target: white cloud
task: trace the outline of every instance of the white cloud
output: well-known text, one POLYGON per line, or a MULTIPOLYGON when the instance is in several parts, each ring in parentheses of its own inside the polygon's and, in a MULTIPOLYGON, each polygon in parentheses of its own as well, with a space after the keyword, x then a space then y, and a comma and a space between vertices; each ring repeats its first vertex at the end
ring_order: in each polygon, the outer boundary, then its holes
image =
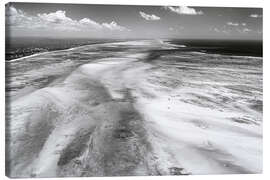
POLYGON ((179 26, 179 30, 183 30, 185 28, 183 26, 179 26))
MULTIPOLYGON (((214 32, 217 33, 221 33, 229 35, 229 34, 238 33, 242 33, 240 34, 245 33, 254 32, 253 30, 245 27, 244 28, 242 24, 242 23, 238 25, 234 25, 232 26, 236 26, 232 28, 225 25, 221 27, 210 27, 209 30, 214 32), (241 25, 242 25, 242 26, 238 26, 241 25)), ((238 23, 233 23, 236 24, 238 23)))
POLYGON ((250 32, 251 30, 252 29, 245 28, 244 27, 243 32, 250 32))
POLYGON ((117 23, 113 21, 110 23, 102 23, 102 26, 108 28, 109 30, 116 31, 114 30, 122 31, 126 31, 124 30, 129 31, 130 31, 130 30, 124 27, 117 24, 117 23))
POLYGON ((75 22, 74 23, 76 22, 74 21, 70 18, 65 15, 66 13, 65 11, 59 10, 58 11, 51 13, 46 14, 46 13, 36 15, 39 17, 39 18, 45 21, 46 21, 53 23, 57 23, 55 24, 66 22, 71 23, 75 22))
POLYGON ((157 16, 153 14, 152 15, 144 13, 145 12, 140 11, 139 14, 140 12, 141 17, 145 19, 146 20, 153 21, 160 20, 160 17, 157 16))
POLYGON ((241 29, 237 28, 236 31, 240 33, 247 33, 252 32, 252 30, 248 28, 245 28, 241 29))
POLYGON ((255 18, 262 18, 262 15, 256 14, 252 14, 248 17, 255 18))
POLYGON ((84 18, 80 20, 75 20, 71 18, 66 16, 66 12, 61 10, 57 10, 56 12, 38 14, 35 16, 29 15, 20 10, 19 10, 12 6, 10 6, 7 10, 6 17, 7 15, 6 20, 7 25, 11 26, 15 26, 16 28, 33 29, 42 29, 46 30, 67 31, 86 31, 84 32, 91 31, 103 30, 108 31, 125 31, 125 30, 129 31, 129 29, 125 27, 118 25, 114 20, 110 23, 105 22, 103 23, 99 23, 89 18, 84 18))
POLYGON ((22 15, 23 14, 22 11, 19 10, 18 12, 17 9, 12 6, 10 6, 6 13, 7 16, 12 16, 21 14, 22 15))
POLYGON ((172 27, 168 27, 169 31, 173 31, 178 32, 182 31, 184 28, 183 26, 176 25, 172 27))
MULTIPOLYGON (((79 22, 70 18, 66 16, 66 12, 61 10, 57 10, 56 12, 39 14, 37 15, 36 22, 37 25, 42 24, 46 26, 46 28, 48 28, 61 31, 80 31, 81 29, 79 25, 79 22)), ((33 24, 35 24, 34 22, 33 24)))
POLYGON ((82 19, 78 22, 82 25, 87 26, 89 26, 99 29, 103 27, 98 23, 88 18, 84 18, 82 19))
POLYGON ((246 23, 242 23, 242 26, 246 26, 246 23))
POLYGON ((219 33, 220 35, 220 33, 224 34, 228 34, 226 35, 230 34, 231 30, 225 28, 227 27, 224 26, 222 27, 218 27, 220 28, 214 27, 212 27, 208 30, 215 32, 215 33, 219 33))
POLYGON ((217 28, 212 29, 216 32, 220 32, 221 31, 217 28))
POLYGON ((201 11, 196 11, 196 9, 185 6, 180 6, 176 7, 170 6, 165 6, 165 9, 167 9, 173 12, 178 14, 193 15, 201 15, 204 13, 201 11))
POLYGON ((12 6, 11 6, 7 9, 6 14, 6 24, 10 26, 19 26, 22 21, 27 20, 27 21, 31 19, 32 18, 28 18, 25 13, 24 13, 20 10, 18 10, 12 6))
POLYGON ((239 23, 227 22, 227 25, 232 26, 239 26, 239 23))

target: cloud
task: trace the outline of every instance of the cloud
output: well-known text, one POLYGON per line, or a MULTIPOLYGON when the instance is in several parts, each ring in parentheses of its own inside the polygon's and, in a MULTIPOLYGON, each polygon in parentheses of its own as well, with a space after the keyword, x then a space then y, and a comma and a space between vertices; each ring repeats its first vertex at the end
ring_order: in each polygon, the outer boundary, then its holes
POLYGON ((164 8, 171 11, 172 12, 179 14, 190 15, 201 15, 204 13, 201 11, 196 11, 196 9, 185 6, 180 6, 176 7, 170 6, 165 6, 164 8))
POLYGON ((255 18, 262 18, 262 15, 256 14, 252 14, 248 17, 255 18))
POLYGON ((220 32, 221 31, 217 28, 212 29, 216 32, 220 32))
POLYGON ((74 21, 70 18, 65 15, 66 13, 65 11, 59 10, 58 11, 51 13, 45 14, 47 13, 41 14, 36 15, 41 19, 45 21, 58 24, 63 23, 75 23, 75 21, 74 21))
POLYGON ((242 26, 240 27, 235 26, 235 28, 231 28, 225 25, 222 27, 212 27, 208 30, 215 32, 216 33, 221 33, 229 35, 229 34, 234 33, 242 33, 240 34, 245 33, 254 32, 253 30, 242 26))
POLYGON ((168 31, 172 31, 179 32, 181 31, 185 28, 183 26, 176 25, 172 27, 167 28, 170 30, 168 31))
POLYGON ((246 26, 246 23, 242 23, 242 26, 246 26))
POLYGON ((249 32, 253 30, 246 28, 245 28, 244 27, 243 32, 249 32))
POLYGON ((247 33, 252 32, 252 29, 247 28, 243 28, 241 29, 237 28, 236 31, 240 33, 247 33))
POLYGON ((219 34, 225 34, 229 35, 231 31, 231 30, 226 28, 226 26, 222 26, 224 27, 210 27, 209 30, 219 34))
POLYGON ((239 26, 239 23, 227 22, 227 25, 232 26, 239 26))
POLYGON ((58 10, 55 12, 46 13, 38 14, 35 16, 27 14, 21 10, 19 10, 12 6, 10 6, 6 11, 6 25, 10 26, 14 26, 14 28, 35 29, 51 30, 60 31, 84 31, 84 32, 101 30, 106 31, 131 31, 127 28, 119 25, 114 21, 110 23, 105 22, 103 23, 99 23, 89 18, 83 18, 79 20, 75 20, 71 18, 66 16, 66 11, 58 10))
POLYGON ((124 30, 129 31, 130 31, 130 30, 124 27, 117 24, 117 23, 113 21, 110 23, 102 23, 102 27, 105 27, 109 29, 109 30, 116 31, 126 31, 124 30))
POLYGON ((139 14, 140 12, 141 17, 145 19, 145 20, 152 21, 160 20, 160 17, 157 16, 153 14, 152 15, 144 13, 145 12, 140 11, 139 14))
POLYGON ((80 20, 79 19, 79 23, 84 26, 89 26, 93 27, 97 29, 101 29, 102 27, 100 24, 88 18, 84 18, 80 20))
POLYGON ((80 26, 80 22, 73 20, 70 18, 66 16, 66 12, 61 10, 58 10, 55 12, 39 14, 38 14, 34 21, 32 21, 35 26, 35 27, 39 27, 41 25, 44 27, 42 28, 47 28, 56 30, 65 31, 79 31, 81 30, 80 26))
POLYGON ((27 21, 31 20, 31 18, 26 16, 26 14, 20 10, 18 10, 12 6, 11 6, 7 9, 6 14, 6 24, 10 26, 19 26, 21 22, 25 20, 27 21))

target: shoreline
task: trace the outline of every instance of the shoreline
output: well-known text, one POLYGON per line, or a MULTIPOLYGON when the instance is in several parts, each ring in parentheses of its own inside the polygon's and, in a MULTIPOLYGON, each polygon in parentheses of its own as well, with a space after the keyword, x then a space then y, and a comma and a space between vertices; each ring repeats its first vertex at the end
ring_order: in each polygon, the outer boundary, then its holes
POLYGON ((97 45, 95 44, 89 44, 87 45, 83 45, 70 48, 59 50, 46 51, 46 52, 37 53, 26 56, 21 57, 19 58, 7 60, 5 60, 6 64, 8 62, 13 62, 21 60, 26 58, 33 57, 40 55, 51 53, 56 52, 66 51, 69 50, 73 50, 77 48, 84 47, 84 46, 97 45))
POLYGON ((127 41, 121 41, 111 42, 95 43, 91 44, 83 45, 78 46, 65 49, 60 50, 56 50, 48 51, 44 52, 36 53, 29 55, 18 58, 7 60, 5 60, 5 63, 18 61, 26 58, 33 57, 40 55, 56 52, 58 52, 70 50, 74 50, 74 49, 83 47, 88 46, 94 45, 107 44, 112 44, 122 42, 137 41, 139 40, 129 40, 127 41))
MULTIPOLYGON (((112 44, 122 42, 138 41, 138 40, 127 40, 129 41, 124 41, 110 42, 98 43, 83 45, 73 47, 65 49, 60 50, 56 50, 48 51, 44 52, 36 53, 29 55, 14 59, 6 60, 5 59, 5 63, 14 62, 22 60, 26 58, 28 58, 33 57, 50 53, 56 52, 60 52, 70 50, 75 50, 75 49, 87 46, 97 45, 104 44, 112 44)), ((220 54, 208 52, 192 51, 189 52, 194 52, 198 53, 207 54, 218 55, 223 56, 238 57, 255 58, 263 59, 263 56, 259 56, 241 55, 236 55, 222 54, 222 53, 220 54)), ((174 44, 171 42, 165 40, 167 43, 173 46, 176 46, 184 48, 186 47, 188 48, 189 46, 184 45, 180 45, 174 44)))

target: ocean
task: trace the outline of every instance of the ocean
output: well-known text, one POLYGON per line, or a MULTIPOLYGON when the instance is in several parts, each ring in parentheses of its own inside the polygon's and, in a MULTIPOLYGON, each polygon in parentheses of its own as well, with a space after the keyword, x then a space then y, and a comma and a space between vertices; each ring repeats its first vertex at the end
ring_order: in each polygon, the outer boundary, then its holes
MULTIPOLYGON (((111 42, 115 42, 131 40, 133 39, 79 39, 71 38, 61 39, 30 37, 21 37, 19 38, 6 38, 6 60, 15 59, 39 53, 58 50, 62 50, 85 45, 102 43, 111 42)), ((168 41, 174 44, 178 44, 188 46, 184 49, 180 49, 183 51, 194 51, 212 53, 232 55, 249 56, 262 57, 262 41, 242 40, 225 40, 189 39, 169 39, 168 41)))
POLYGON ((10 150, 6 160, 8 173, 12 177, 108 176, 141 175, 164 175, 262 173, 262 141, 263 73, 262 42, 254 41, 159 39, 153 40, 80 40, 52 40, 29 42, 21 41, 16 44, 8 44, 6 52, 6 95, 8 103, 7 110, 7 145, 10 150))

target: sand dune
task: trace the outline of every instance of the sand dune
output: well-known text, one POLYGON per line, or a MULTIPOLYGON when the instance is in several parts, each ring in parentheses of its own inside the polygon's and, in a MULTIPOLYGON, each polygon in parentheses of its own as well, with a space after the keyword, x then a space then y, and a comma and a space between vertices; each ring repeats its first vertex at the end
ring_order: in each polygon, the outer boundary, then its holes
MULTIPOLYGON (((44 177, 67 176, 94 176, 147 175, 214 174, 227 173, 260 173, 262 169, 262 58, 236 57, 220 55, 175 51, 159 54, 154 60, 148 61, 148 57, 153 57, 154 50, 170 49, 170 44, 157 41, 130 41, 125 42, 86 46, 65 51, 53 52, 25 58, 21 61, 15 61, 9 62, 12 68, 9 75, 12 81, 10 85, 10 117, 7 124, 9 130, 8 134, 9 152, 7 159, 10 177, 44 177)), ((176 47, 172 45, 172 50, 176 47)))

